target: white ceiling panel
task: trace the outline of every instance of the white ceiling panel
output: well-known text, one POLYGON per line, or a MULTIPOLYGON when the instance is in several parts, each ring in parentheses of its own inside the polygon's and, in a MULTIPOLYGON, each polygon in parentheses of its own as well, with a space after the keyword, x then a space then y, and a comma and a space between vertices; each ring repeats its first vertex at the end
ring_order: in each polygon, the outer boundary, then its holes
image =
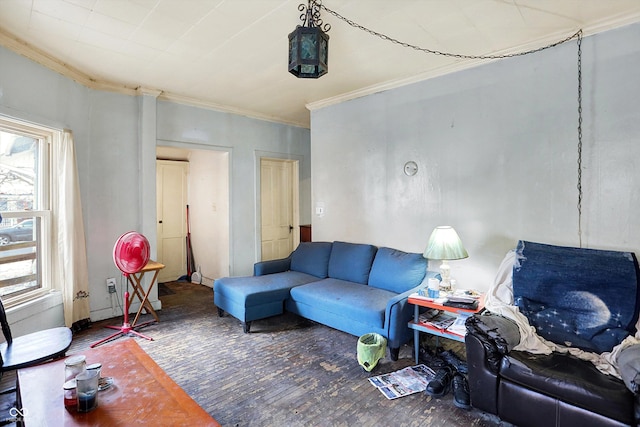
POLYGON ((97 0, 93 6, 91 1, 86 2, 82 2, 86 8, 97 14, 110 17, 114 19, 131 25, 135 27, 146 18, 153 8, 152 6, 145 6, 133 1, 127 0, 97 0))
POLYGON ((327 11, 331 10, 369 29, 422 48, 456 54, 483 55, 520 51, 543 46, 575 33, 579 28, 588 34, 640 21, 640 0, 324 0, 320 18, 331 26, 329 48, 329 73, 317 80, 298 80, 287 72, 287 36, 300 22, 299 0, 0 0, 0 42, 42 62, 55 58, 59 61, 51 66, 60 72, 61 63, 68 64, 70 76, 86 75, 85 84, 99 82, 101 88, 144 88, 160 91, 162 97, 301 126, 309 126, 309 103, 314 108, 474 65, 479 62, 423 53, 385 41, 350 25, 327 11))

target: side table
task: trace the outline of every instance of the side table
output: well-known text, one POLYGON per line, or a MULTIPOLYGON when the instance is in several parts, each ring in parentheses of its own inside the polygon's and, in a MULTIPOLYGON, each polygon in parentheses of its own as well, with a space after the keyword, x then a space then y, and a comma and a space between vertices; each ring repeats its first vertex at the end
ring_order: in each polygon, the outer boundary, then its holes
POLYGON ((445 329, 440 329, 434 326, 420 322, 419 316, 421 307, 429 308, 465 316, 467 317, 473 314, 481 312, 484 308, 484 295, 481 295, 478 301, 478 305, 476 309, 468 309, 446 306, 430 298, 421 296, 416 293, 408 296, 408 302, 414 305, 414 320, 408 323, 408 327, 414 330, 414 354, 417 365, 419 362, 419 334, 422 332, 437 336, 446 338, 461 342, 464 342, 464 336, 450 332, 445 329))
POLYGON ((132 285, 133 291, 130 296, 129 301, 130 306, 136 296, 140 301, 140 306, 131 325, 132 327, 136 326, 140 327, 150 323, 159 322, 159 319, 157 314, 148 300, 149 294, 155 283, 156 283, 159 271, 166 266, 150 259, 149 262, 137 273, 131 274, 127 276, 128 282, 132 285), (140 325, 137 324, 138 319, 143 310, 144 309, 156 319, 140 325), (148 287, 145 292, 142 280, 146 273, 154 273, 148 287))

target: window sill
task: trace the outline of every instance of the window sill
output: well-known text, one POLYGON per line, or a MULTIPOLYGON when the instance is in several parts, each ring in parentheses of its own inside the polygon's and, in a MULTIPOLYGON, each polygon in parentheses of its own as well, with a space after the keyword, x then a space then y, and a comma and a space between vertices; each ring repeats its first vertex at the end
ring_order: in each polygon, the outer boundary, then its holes
POLYGON ((17 336, 43 329, 60 326, 64 326, 64 319, 62 293, 58 291, 51 291, 41 296, 11 307, 6 310, 7 315, 12 331, 12 335, 17 336))

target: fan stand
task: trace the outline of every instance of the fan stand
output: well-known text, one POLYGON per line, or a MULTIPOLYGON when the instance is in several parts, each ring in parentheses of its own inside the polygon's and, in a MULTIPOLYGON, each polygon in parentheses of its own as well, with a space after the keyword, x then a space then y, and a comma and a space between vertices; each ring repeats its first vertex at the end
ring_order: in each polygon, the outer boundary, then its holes
MULTIPOLYGON (((124 317, 122 326, 104 326, 107 328, 114 329, 119 331, 105 338, 90 345, 91 348, 95 347, 101 344, 120 336, 131 336, 131 334, 135 335, 148 340, 153 341, 153 338, 149 337, 138 332, 130 325, 128 320, 129 312, 129 293, 127 290, 124 294, 124 317)), ((146 322, 136 326, 137 328, 145 326, 148 324, 154 322, 146 322)))

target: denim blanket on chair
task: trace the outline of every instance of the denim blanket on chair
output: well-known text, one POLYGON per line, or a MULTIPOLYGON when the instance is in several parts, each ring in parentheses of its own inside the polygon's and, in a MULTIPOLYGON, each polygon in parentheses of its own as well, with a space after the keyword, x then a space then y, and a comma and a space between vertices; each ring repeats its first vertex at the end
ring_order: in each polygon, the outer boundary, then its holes
POLYGON ((635 325, 638 318, 639 295, 638 288, 638 264, 634 253, 555 246, 525 241, 519 241, 516 253, 516 261, 513 268, 513 287, 514 301, 541 337, 559 344, 599 353, 609 351, 627 336, 635 332, 635 325))

